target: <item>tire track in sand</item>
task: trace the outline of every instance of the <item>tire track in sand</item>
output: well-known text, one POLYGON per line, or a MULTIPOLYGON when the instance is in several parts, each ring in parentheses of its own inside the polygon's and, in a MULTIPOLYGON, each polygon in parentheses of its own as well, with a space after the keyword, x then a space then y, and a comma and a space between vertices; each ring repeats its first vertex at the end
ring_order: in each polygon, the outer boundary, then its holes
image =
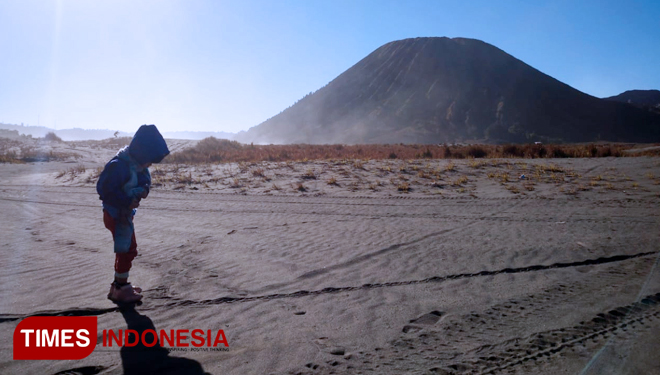
POLYGON ((476 361, 469 364, 457 364, 448 366, 455 370, 461 369, 463 373, 493 374, 525 363, 549 356, 579 344, 583 344, 589 340, 597 340, 606 338, 611 334, 615 334, 619 331, 624 331, 628 328, 652 319, 660 318, 660 292, 643 298, 638 302, 615 308, 607 312, 597 314, 594 318, 571 327, 545 331, 533 334, 526 337, 506 341, 497 345, 497 350, 493 352, 489 350, 496 345, 487 345, 474 349, 473 352, 491 352, 487 355, 481 355, 476 361))
MULTIPOLYGON (((423 279, 377 283, 370 283, 359 286, 331 287, 310 291, 304 290, 288 293, 278 293, 247 297, 222 297, 204 300, 180 300, 144 308, 143 310, 154 310, 162 308, 171 308, 187 306, 207 306, 231 303, 239 303, 289 298, 296 298, 353 291, 433 283, 487 276, 494 276, 504 274, 514 274, 584 266, 593 266, 618 262, 655 255, 657 251, 639 253, 631 255, 618 255, 585 260, 576 262, 558 263, 547 265, 532 265, 524 267, 508 268, 493 271, 485 270, 473 273, 465 273, 442 276, 436 276, 423 279)), ((87 308, 37 312, 26 314, 0 314, 0 323, 18 320, 33 316, 96 316, 118 311, 118 307, 112 308, 87 308)), ((150 292, 146 289, 145 293, 150 292)))

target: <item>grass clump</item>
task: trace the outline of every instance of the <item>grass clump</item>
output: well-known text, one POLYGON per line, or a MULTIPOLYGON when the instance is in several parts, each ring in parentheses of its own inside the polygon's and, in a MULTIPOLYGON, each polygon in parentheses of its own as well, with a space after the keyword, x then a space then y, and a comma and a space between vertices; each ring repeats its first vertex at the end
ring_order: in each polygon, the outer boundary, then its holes
POLYGON ((397 190, 401 192, 408 193, 411 189, 409 183, 405 182, 402 182, 397 185, 397 190))

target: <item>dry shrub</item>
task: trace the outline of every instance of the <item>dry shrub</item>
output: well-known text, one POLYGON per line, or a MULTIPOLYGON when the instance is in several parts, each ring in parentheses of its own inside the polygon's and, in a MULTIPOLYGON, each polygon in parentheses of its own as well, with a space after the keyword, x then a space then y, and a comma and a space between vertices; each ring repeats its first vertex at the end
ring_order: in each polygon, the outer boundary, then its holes
POLYGON ((429 159, 433 158, 433 154, 428 147, 427 147, 425 151, 418 156, 417 158, 422 158, 429 159))
POLYGON ((101 174, 103 170, 103 167, 97 167, 89 177, 88 175, 86 182, 89 183, 94 183, 97 181, 101 174))
POLYGON ((26 162, 23 161, 19 159, 21 158, 17 158, 15 153, 10 153, 6 154, 0 155, 0 163, 18 164, 22 164, 26 162))
POLYGON ((410 191, 410 186, 407 182, 403 182, 397 185, 397 190, 406 193, 410 191))
POLYGON ((314 171, 315 170, 309 169, 301 176, 304 179, 316 179, 317 177, 314 171))
POLYGON ((507 145, 503 146, 502 153, 504 157, 522 157, 524 156, 524 152, 519 145, 511 144, 511 145, 507 145))
POLYGON ((240 180, 239 178, 233 178, 230 184, 229 185, 230 188, 239 188, 243 187, 243 185, 240 180))
POLYGON ((456 179, 457 180, 452 181, 452 185, 455 186, 459 186, 468 182, 469 181, 467 176, 462 176, 456 179))
POLYGON ((508 190, 515 194, 519 194, 520 192, 520 190, 515 186, 511 185, 507 185, 506 188, 508 190))
MULTIPOLYGON (((79 175, 83 175, 86 171, 86 167, 84 165, 80 164, 74 167, 58 172, 55 177, 59 178, 63 177, 68 174, 70 176, 70 180, 72 180, 79 175)), ((91 176, 88 180, 88 182, 91 178, 91 176)))
POLYGON ((38 147, 38 143, 31 141, 27 143, 17 140, 5 138, 0 138, 0 163, 18 163, 35 162, 62 161, 81 158, 79 154, 72 153, 41 149, 38 147))
POLYGON ((64 161, 72 159, 77 160, 83 156, 73 153, 55 152, 51 150, 47 151, 35 149, 31 147, 22 147, 19 154, 13 154, 14 161, 8 161, 11 162, 39 162, 60 161, 64 161))
POLYGON ((44 140, 49 141, 62 142, 62 139, 53 132, 49 132, 44 136, 44 140))
POLYGON ((555 158, 564 158, 569 157, 569 155, 564 149, 559 146, 550 146, 549 149, 549 153, 550 157, 555 158))
MULTIPOLYGON (((650 148, 650 149, 637 152, 631 155, 625 155, 628 156, 660 156, 660 148, 650 148)), ((613 155, 616 156, 624 156, 622 155, 613 155)))
POLYGON ((474 158, 482 158, 486 157, 488 153, 487 152, 484 148, 478 145, 472 145, 474 146, 470 146, 467 152, 468 155, 474 158))
MULTIPOLYGON (((623 151, 632 148, 632 144, 604 144, 600 145, 590 144, 547 145, 527 144, 493 145, 462 145, 374 144, 350 145, 317 145, 301 144, 279 145, 264 145, 242 144, 238 142, 210 137, 199 142, 196 146, 173 154, 164 160, 165 163, 183 163, 190 164, 228 162, 255 162, 264 161, 281 162, 323 160, 358 160, 353 164, 357 168, 363 167, 363 161, 393 159, 408 160, 425 158, 444 159, 485 158, 547 158, 624 156, 623 151)), ((646 155, 649 153, 638 152, 629 156, 646 155)), ((660 151, 648 151, 651 153, 660 154, 660 151)))

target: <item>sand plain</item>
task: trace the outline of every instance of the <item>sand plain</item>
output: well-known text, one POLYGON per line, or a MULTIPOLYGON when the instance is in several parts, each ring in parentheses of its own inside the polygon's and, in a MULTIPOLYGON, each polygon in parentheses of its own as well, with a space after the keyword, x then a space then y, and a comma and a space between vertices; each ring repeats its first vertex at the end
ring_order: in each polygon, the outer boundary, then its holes
POLYGON ((115 150, 77 148, 83 156, 72 162, 0 164, 0 268, 0 373, 87 374, 154 373, 209 374, 474 374, 497 373, 534 374, 659 374, 660 366, 660 271, 658 247, 660 232, 660 161, 659 157, 522 160, 407 160, 232 164, 198 166, 162 165, 151 169, 157 186, 139 208, 135 221, 140 255, 135 261, 130 280, 144 288, 144 303, 133 310, 120 310, 105 298, 113 273, 112 237, 104 227, 93 176, 115 150), (162 348, 102 348, 80 361, 12 361, 11 339, 15 327, 22 318, 39 314, 97 316, 99 335, 102 329, 224 329, 230 344, 227 352, 168 351, 162 348))

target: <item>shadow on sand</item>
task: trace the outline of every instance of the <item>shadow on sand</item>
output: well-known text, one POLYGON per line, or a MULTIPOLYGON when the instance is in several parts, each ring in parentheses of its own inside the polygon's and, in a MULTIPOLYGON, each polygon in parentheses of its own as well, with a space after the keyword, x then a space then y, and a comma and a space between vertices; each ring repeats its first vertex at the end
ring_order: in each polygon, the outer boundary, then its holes
MULTIPOLYGON (((133 374, 169 374, 210 375, 205 372, 200 363, 192 359, 170 356, 168 350, 164 348, 158 343, 152 347, 146 347, 141 341, 135 346, 129 347, 123 346, 120 351, 124 374, 128 375, 133 374)), ((150 329, 158 332, 155 327, 151 319, 145 315, 141 315, 133 308, 126 308, 121 310, 123 316, 129 329, 135 330, 141 336, 144 331, 150 329)), ((136 339, 131 332, 129 339, 133 343, 136 339)))

